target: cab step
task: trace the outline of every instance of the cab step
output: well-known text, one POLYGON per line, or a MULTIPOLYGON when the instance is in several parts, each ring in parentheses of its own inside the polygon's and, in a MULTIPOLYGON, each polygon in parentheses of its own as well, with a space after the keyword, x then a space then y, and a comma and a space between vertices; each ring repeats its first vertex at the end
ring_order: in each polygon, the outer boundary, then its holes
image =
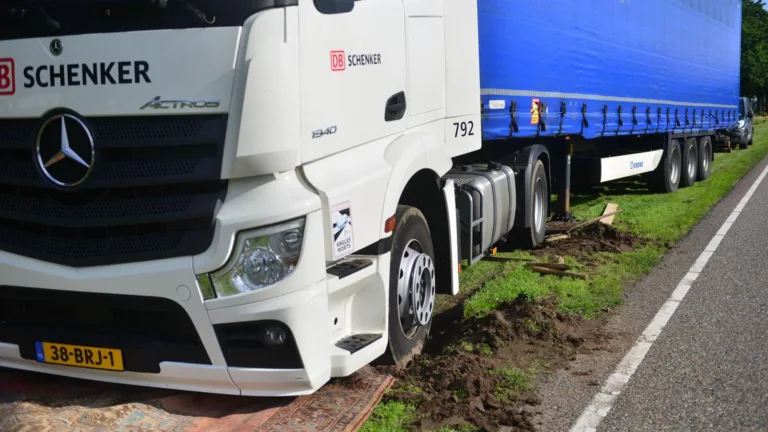
POLYGON ((353 354, 383 337, 383 334, 369 333, 367 334, 356 334, 348 336, 336 342, 335 346, 347 351, 352 354, 353 354))
POLYGON ((331 376, 336 378, 349 376, 361 368, 375 360, 383 354, 387 345, 387 340, 382 333, 358 333, 346 336, 331 345, 331 376))
POLYGON ((339 278, 342 279, 373 265, 373 261, 369 259, 360 258, 362 259, 354 259, 341 262, 327 268, 326 272, 339 278))

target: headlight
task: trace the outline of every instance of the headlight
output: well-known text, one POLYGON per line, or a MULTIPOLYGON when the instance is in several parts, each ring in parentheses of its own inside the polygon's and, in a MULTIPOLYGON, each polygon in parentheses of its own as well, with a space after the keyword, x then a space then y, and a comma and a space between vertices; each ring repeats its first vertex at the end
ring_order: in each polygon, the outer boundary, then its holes
POLYGON ((304 218, 272 227, 241 232, 237 236, 234 250, 228 262, 223 268, 212 273, 198 276, 199 285, 205 299, 209 299, 217 296, 225 297, 258 290, 274 284, 284 279, 292 273, 301 255, 305 222, 304 218))
POLYGON ((738 129, 743 129, 745 126, 745 120, 739 120, 737 126, 738 129))

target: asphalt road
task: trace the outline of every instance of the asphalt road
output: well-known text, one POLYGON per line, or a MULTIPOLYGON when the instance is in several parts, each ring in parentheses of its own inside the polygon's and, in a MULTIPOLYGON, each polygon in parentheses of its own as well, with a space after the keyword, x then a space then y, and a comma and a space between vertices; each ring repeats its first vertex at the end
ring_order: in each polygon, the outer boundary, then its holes
MULTIPOLYGON (((751 430, 768 430, 768 273, 768 178, 766 178, 741 213, 615 403, 598 430, 751 430)), ((543 431, 569 431, 595 395, 653 318, 768 163, 767 158, 742 179, 726 197, 705 216, 679 244, 668 252, 653 272, 625 289, 625 304, 607 323, 610 339, 602 350, 579 355, 567 369, 557 370, 542 383, 539 392, 542 404, 531 409, 537 429, 543 431)))
POLYGON ((668 430, 725 431, 768 430, 768 178, 761 183, 724 238, 631 379, 598 429, 602 431, 655 431, 668 430))

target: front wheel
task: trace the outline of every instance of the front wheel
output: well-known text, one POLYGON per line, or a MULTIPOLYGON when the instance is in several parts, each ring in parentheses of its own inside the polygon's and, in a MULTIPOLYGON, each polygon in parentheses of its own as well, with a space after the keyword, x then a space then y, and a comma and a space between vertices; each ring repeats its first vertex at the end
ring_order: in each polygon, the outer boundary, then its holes
POLYGON ((396 225, 393 235, 391 253, 389 287, 388 338, 387 350, 377 363, 405 367, 415 354, 420 354, 431 326, 436 292, 436 281, 435 258, 431 236, 426 219, 420 209, 399 205, 396 214, 396 225))

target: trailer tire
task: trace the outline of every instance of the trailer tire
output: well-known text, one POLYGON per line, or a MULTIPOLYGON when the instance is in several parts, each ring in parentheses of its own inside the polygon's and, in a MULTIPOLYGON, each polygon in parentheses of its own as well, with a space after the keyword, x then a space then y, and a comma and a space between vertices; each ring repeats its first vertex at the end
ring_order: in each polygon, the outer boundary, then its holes
POLYGON ((680 187, 689 187, 694 185, 697 179, 697 175, 699 164, 699 151, 696 138, 688 138, 683 141, 683 145, 681 150, 682 158, 682 167, 680 183, 680 187))
POLYGON ((713 149, 711 137, 707 136, 699 138, 698 167, 698 180, 703 181, 709 178, 711 174, 712 161, 713 149))
POLYGON ((677 191, 680 183, 682 164, 681 148, 679 140, 672 138, 666 151, 665 151, 660 165, 655 172, 656 178, 656 189, 662 193, 671 193, 677 191))
POLYGON ((420 354, 431 327, 435 299, 436 285, 435 256, 430 231, 426 220, 422 212, 414 207, 399 205, 396 212, 396 226, 392 236, 388 298, 388 345, 386 351, 375 363, 403 367, 416 355, 420 354), (412 293, 416 287, 416 294, 412 293))
POLYGON ((530 226, 525 228, 516 228, 514 233, 516 241, 522 248, 528 249, 532 249, 543 243, 546 233, 549 203, 549 188, 546 169, 542 160, 538 159, 532 167, 530 181, 530 201, 528 206, 530 226))

